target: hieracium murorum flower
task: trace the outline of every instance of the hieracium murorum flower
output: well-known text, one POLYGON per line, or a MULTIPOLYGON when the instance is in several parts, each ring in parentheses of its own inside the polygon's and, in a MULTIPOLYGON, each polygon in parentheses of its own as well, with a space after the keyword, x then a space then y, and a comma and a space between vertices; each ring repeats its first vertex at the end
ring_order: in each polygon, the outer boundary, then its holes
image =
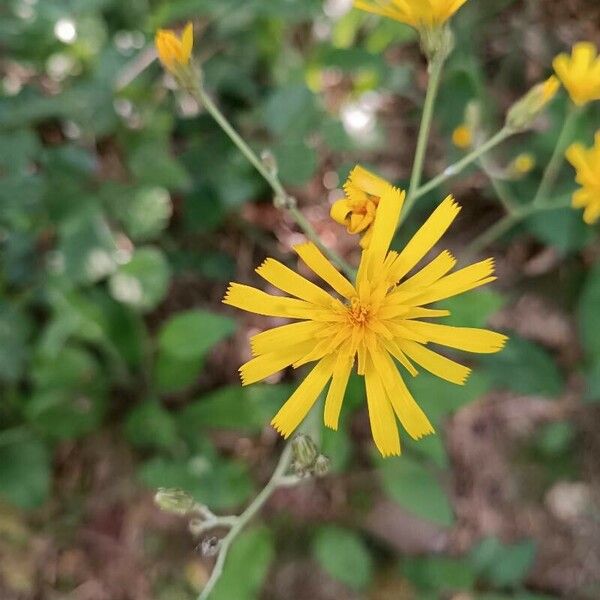
POLYGON ((193 26, 190 21, 185 27, 180 38, 173 30, 158 30, 155 36, 155 45, 159 59, 165 68, 170 72, 176 74, 183 68, 187 68, 190 63, 193 46, 193 26))
POLYGON ((600 100, 600 59, 596 46, 590 42, 580 42, 574 46, 571 55, 561 54, 554 59, 553 66, 558 76, 567 90, 573 102, 578 106, 582 106, 591 101, 600 100))
POLYGON ((582 187, 574 193, 572 200, 572 204, 574 208, 584 208, 584 221, 589 224, 595 223, 600 217, 600 130, 595 135, 595 142, 594 146, 588 149, 581 144, 577 143, 569 147, 566 154, 567 159, 575 168, 577 172, 576 180, 582 187))
POLYGON ((365 249, 368 245, 371 237, 372 227, 381 196, 388 185, 386 181, 380 178, 358 164, 351 172, 344 186, 345 197, 333 203, 330 214, 333 220, 346 227, 349 234, 363 234, 360 244, 365 249))
POLYGON ((463 385, 471 370, 429 347, 434 344, 473 353, 495 353, 504 346, 507 337, 488 330, 450 326, 430 321, 448 316, 449 310, 427 306, 494 281, 492 260, 486 260, 453 272, 457 260, 445 250, 418 271, 414 269, 440 239, 459 213, 460 208, 450 196, 440 204, 401 252, 390 251, 389 247, 396 230, 405 194, 377 177, 375 192, 379 198, 369 246, 363 250, 355 284, 338 271, 312 242, 294 247, 301 261, 333 291, 327 291, 274 259, 267 259, 256 271, 264 280, 290 296, 271 295, 255 288, 237 283, 231 283, 223 302, 249 312, 298 321, 262 332, 251 338, 252 359, 240 368, 243 386, 260 381, 290 366, 298 368, 309 363, 317 363, 272 420, 272 424, 286 439, 298 427, 325 388, 324 423, 336 430, 350 373, 355 366, 359 375, 364 377, 368 410, 375 444, 383 456, 398 455, 401 451, 397 417, 411 437, 417 439, 434 432, 432 425, 411 394, 398 369, 399 364, 413 376, 417 375, 417 365, 450 382, 463 385))
POLYGON ((435 28, 441 26, 461 8, 468 0, 355 0, 355 7, 365 11, 384 16, 409 25, 420 30, 424 28, 435 28))

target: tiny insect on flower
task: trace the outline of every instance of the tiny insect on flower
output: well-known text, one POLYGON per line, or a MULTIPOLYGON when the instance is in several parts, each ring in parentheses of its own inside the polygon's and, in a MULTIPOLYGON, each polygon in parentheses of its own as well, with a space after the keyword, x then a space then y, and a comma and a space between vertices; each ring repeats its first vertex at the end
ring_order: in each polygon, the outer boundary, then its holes
POLYGON ((438 27, 448 21, 468 0, 355 0, 355 7, 364 11, 390 18, 409 25, 417 29, 438 27))
POLYGON ((328 384, 324 409, 324 425, 337 430, 342 405, 350 374, 354 367, 365 382, 367 404, 374 441, 382 456, 399 455, 401 450, 396 418, 412 438, 419 439, 434 432, 432 424, 414 399, 398 369, 399 364, 412 376, 417 376, 417 365, 450 382, 463 386, 471 369, 432 350, 430 343, 474 353, 495 353, 503 348, 506 336, 487 330, 444 325, 430 321, 448 316, 450 311, 426 306, 494 281, 494 261, 488 259, 451 273, 457 261, 448 251, 442 251, 422 269, 414 269, 441 238, 461 210, 450 195, 440 204, 400 253, 388 250, 399 220, 405 194, 380 178, 372 179, 360 169, 354 179, 370 186, 366 191, 379 196, 369 247, 363 250, 355 283, 351 282, 338 271, 312 242, 294 247, 301 261, 334 292, 329 292, 274 259, 267 259, 256 271, 264 280, 290 296, 271 295, 249 286, 231 283, 222 302, 240 309, 266 316, 292 319, 298 321, 268 330, 251 337, 252 359, 240 368, 243 386, 260 381, 290 366, 297 368, 312 362, 317 363, 272 420, 272 424, 286 439, 297 428, 328 384))
POLYGON ((364 248, 368 247, 371 236, 371 227, 374 222, 377 209, 381 197, 388 185, 386 181, 380 178, 358 164, 351 172, 344 186, 345 196, 333 204, 330 213, 333 220, 346 227, 349 234, 363 234, 360 244, 364 248))
POLYGON ((582 187, 574 193, 572 200, 572 206, 577 209, 584 208, 584 221, 590 225, 600 220, 600 130, 595 135, 595 145, 587 150, 582 144, 576 143, 569 147, 566 153, 566 158, 573 166, 577 172, 576 182, 582 187))
POLYGON ((580 107, 591 101, 600 100, 600 59, 597 48, 592 42, 580 42, 573 47, 571 55, 561 54, 554 59, 553 66, 558 76, 567 90, 573 103, 580 107))
POLYGON ((467 149, 471 147, 473 142, 473 133, 470 127, 465 124, 463 124, 454 129, 452 136, 452 141, 455 146, 460 149, 467 149))
POLYGON ((180 68, 189 66, 193 47, 193 26, 190 21, 185 27, 181 36, 179 38, 173 30, 158 30, 155 37, 155 44, 159 60, 168 71, 175 72, 180 68))

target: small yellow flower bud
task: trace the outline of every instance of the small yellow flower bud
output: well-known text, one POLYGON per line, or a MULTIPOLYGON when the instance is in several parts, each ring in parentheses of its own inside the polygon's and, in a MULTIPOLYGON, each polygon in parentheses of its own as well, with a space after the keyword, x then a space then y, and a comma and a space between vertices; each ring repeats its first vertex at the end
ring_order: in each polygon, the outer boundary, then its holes
POLYGON ((535 158, 532 154, 528 153, 523 153, 518 155, 512 163, 509 168, 511 172, 518 176, 522 176, 527 174, 531 172, 536 166, 536 162, 535 158))
POLYGON ((185 515, 192 511, 196 505, 194 498, 188 493, 183 490, 174 488, 159 488, 154 498, 155 504, 162 510, 169 513, 181 515, 185 515))
POLYGON ((471 129, 467 124, 462 124, 453 131, 452 137, 452 141, 455 146, 460 149, 467 149, 472 146, 473 140, 473 134, 471 129))
POLYGON ((512 106, 507 115, 507 126, 512 129, 518 131, 524 130, 531 126, 534 121, 546 106, 556 95, 560 87, 560 83, 557 77, 552 76, 545 81, 535 86, 523 97, 512 106))
POLYGON ((158 30, 155 37, 155 44, 159 60, 163 65, 166 70, 175 74, 183 67, 187 67, 190 62, 193 45, 193 26, 190 21, 185 27, 181 37, 177 36, 173 30, 158 30))

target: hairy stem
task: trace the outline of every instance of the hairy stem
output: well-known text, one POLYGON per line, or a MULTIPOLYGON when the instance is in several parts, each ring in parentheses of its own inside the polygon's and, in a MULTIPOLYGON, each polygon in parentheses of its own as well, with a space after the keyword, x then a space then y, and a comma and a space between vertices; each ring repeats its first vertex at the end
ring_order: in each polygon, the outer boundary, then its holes
POLYGON ((270 186, 275 194, 274 201, 276 207, 284 209, 292 218, 308 238, 312 242, 326 255, 331 262, 348 276, 353 279, 356 272, 343 258, 323 244, 314 228, 297 208, 295 199, 287 193, 276 174, 265 165, 230 123, 205 91, 203 86, 196 83, 182 82, 185 88, 207 111, 211 115, 240 151, 255 168, 270 186))

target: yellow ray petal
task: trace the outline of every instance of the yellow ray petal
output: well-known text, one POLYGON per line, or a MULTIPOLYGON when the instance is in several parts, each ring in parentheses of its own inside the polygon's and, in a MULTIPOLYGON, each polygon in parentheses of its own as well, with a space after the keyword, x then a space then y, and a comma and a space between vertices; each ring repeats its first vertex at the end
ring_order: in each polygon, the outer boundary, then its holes
POLYGON ((310 350, 313 345, 312 341, 308 340, 283 349, 257 356, 241 366, 239 370, 243 386, 252 384, 268 377, 278 372, 291 365, 310 350))
POLYGON ((302 382, 286 402, 271 422, 272 426, 286 439, 291 435, 305 417, 315 402, 317 398, 331 377, 334 365, 335 357, 331 356, 327 356, 319 362, 302 382))
POLYGON ((368 358, 365 374, 365 383, 369 416, 373 438, 376 446, 383 457, 400 455, 401 451, 399 434, 395 415, 380 377, 371 360, 368 358))
POLYGON ((327 331, 328 326, 320 322, 307 321, 297 322, 270 329, 255 335, 251 337, 250 342, 253 354, 257 355, 275 352, 300 342, 318 339, 322 331, 327 331))
POLYGON ((193 45, 193 24, 190 22, 188 22, 184 29, 182 36, 182 53, 185 63, 189 62, 191 56, 193 45))
POLYGON ((377 210, 370 242, 367 250, 363 251, 357 278, 357 285, 366 279, 373 281, 384 274, 381 268, 384 262, 396 229, 399 217, 405 198, 405 192, 388 185, 381 197, 377 210))
POLYGON ((406 355, 431 373, 443 379, 458 385, 464 385, 471 371, 470 369, 429 349, 422 345, 408 340, 404 340, 397 343, 406 355))
POLYGON ((406 246, 399 256, 390 275, 391 281, 398 281, 405 275, 428 253, 444 234, 457 216, 461 209, 452 196, 448 196, 435 210, 406 246))
POLYGON ((222 302, 228 305, 250 312, 266 316, 294 318, 301 319, 310 319, 316 310, 315 306, 302 300, 291 298, 270 295, 258 289, 246 285, 235 283, 231 283, 222 302))
POLYGON ((488 259, 464 268, 442 278, 432 285, 424 292, 410 299, 410 305, 424 305, 457 295, 486 284, 495 281, 496 277, 491 276, 494 271, 494 259, 488 259))
POLYGON ((332 304, 332 297, 326 292, 313 283, 287 267, 275 259, 268 258, 255 270, 261 277, 279 289, 289 294, 306 301, 328 307, 332 304))
POLYGON ((450 316, 450 310, 445 310, 431 309, 420 307, 415 307, 409 309, 407 313, 402 317, 405 319, 436 318, 445 317, 450 316))
POLYGON ((425 414, 415 401, 408 389, 390 355, 382 350, 373 359, 394 410, 398 418, 409 435, 416 440, 435 432, 434 428, 425 414))
POLYGON ((336 430, 338 429, 339 417, 346 389, 353 364, 353 358, 346 352, 340 351, 337 356, 332 379, 325 402, 324 415, 324 422, 327 427, 336 430))
POLYGON ((443 345, 452 348, 469 352, 478 353, 494 353, 500 351, 504 346, 508 338, 504 335, 492 331, 474 328, 456 327, 432 323, 416 321, 411 321, 404 324, 406 328, 422 335, 430 342, 443 345))
POLYGON ((386 350, 404 366, 410 374, 414 377, 418 375, 418 372, 401 349, 395 340, 383 340, 383 344, 386 350))
POLYGON ((345 298, 349 299, 356 295, 355 288, 331 263, 312 242, 294 246, 294 249, 306 265, 317 275, 335 290, 339 294, 345 298))
POLYGON ((456 260, 449 251, 442 251, 436 258, 410 278, 398 285, 396 289, 403 290, 418 288, 426 288, 434 283, 453 269, 456 264, 456 260))

